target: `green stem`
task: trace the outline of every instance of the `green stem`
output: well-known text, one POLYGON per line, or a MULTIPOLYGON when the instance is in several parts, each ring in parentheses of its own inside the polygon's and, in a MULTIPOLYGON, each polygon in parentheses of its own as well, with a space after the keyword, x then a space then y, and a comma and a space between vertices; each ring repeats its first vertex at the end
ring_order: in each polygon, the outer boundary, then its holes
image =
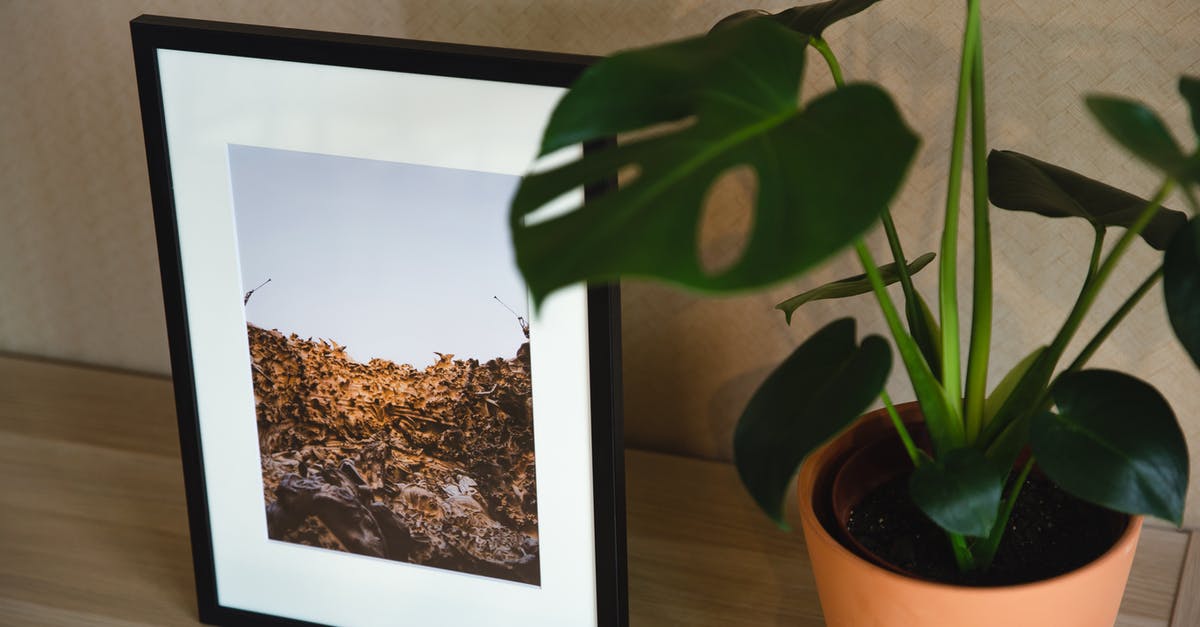
MULTIPOLYGON (((881 213, 880 219, 895 262, 899 279, 905 299, 909 329, 912 334, 923 333, 920 329, 921 319, 919 315, 917 295, 890 209, 885 207, 881 213)), ((844 79, 840 64, 834 52, 823 38, 815 37, 810 40, 810 45, 820 53, 826 62, 837 88, 844 87, 844 79)))
POLYGON ((939 271, 939 307, 942 337, 942 382, 946 403, 953 408, 962 407, 959 327, 957 305, 957 267, 958 206, 961 189, 965 135, 970 97, 971 76, 979 31, 979 0, 969 0, 967 20, 961 56, 960 72, 951 150, 939 271))
POLYGON ((831 72, 836 87, 840 88, 844 85, 843 74, 839 62, 831 49, 825 40, 820 37, 812 37, 809 42, 811 46, 817 50, 824 58, 831 72))
POLYGON ((1086 287, 1099 268, 1100 258, 1106 233, 1106 229, 1100 225, 1095 228, 1095 237, 1089 265, 1089 269, 1084 282, 1084 287, 1086 287))
MULTIPOLYGON (((881 220, 896 266, 898 275, 906 302, 916 303, 915 289, 899 237, 894 224, 890 210, 886 208, 881 215, 881 220)), ((915 322, 910 320, 910 328, 915 322)))
MULTIPOLYGON (((1012 423, 1026 400, 1032 400, 1047 383, 1060 356, 1053 356, 1053 362, 1042 361, 1051 358, 1048 354, 1050 350, 1049 345, 1020 380, 1005 404, 987 425, 983 425, 983 431, 980 437, 990 449, 1012 423), (1010 408, 1009 403, 1015 404, 1010 408)), ((1095 225, 1094 230, 1094 239, 1087 272, 1070 315, 1074 315, 1098 271, 1106 232, 1103 226, 1095 225)))
POLYGON ((972 321, 965 391, 964 432, 968 443, 973 443, 980 433, 986 396, 993 308, 992 271, 992 260, 988 192, 987 159, 986 106, 982 34, 975 39, 976 46, 971 77, 971 103, 974 258, 972 321))
MULTIPOLYGON (((881 221, 896 264, 897 270, 906 300, 913 300, 915 292, 897 231, 889 208, 885 207, 881 215, 881 221)), ((815 37, 810 40, 810 45, 820 53, 825 60, 832 75, 836 88, 844 88, 844 80, 839 61, 829 45, 823 38, 815 37)))
POLYGON ((990 567, 1006 529, 1019 494, 1035 462, 1034 458, 1031 454, 1016 479, 1000 509, 995 523, 990 533, 978 546, 975 554, 979 561, 980 567, 985 570, 990 567))
POLYGON ((894 427, 902 442, 915 468, 919 465, 921 460, 920 452, 907 428, 903 422, 886 390, 882 390, 880 394, 885 407, 894 427))
POLYGON ((963 535, 946 531, 947 536, 950 541, 958 567, 961 572, 968 572, 974 570, 976 567, 975 559, 963 535))
POLYGON ((1137 219, 1123 234, 1107 255, 1094 274, 1085 284, 1076 303, 1063 326, 1047 351, 1051 358, 1051 367, 1056 364, 1095 300, 1099 292, 1132 242, 1158 213, 1162 203, 1172 190, 1175 183, 1173 179, 1168 178, 1160 187, 1154 197, 1139 215, 1137 219))
POLYGON ((877 266, 864 241, 860 238, 854 242, 854 247, 870 283, 900 354, 920 404, 935 447, 935 451, 944 451, 963 445, 961 422, 954 420, 928 364, 923 357, 912 336, 904 328, 877 266))
POLYGON ((1090 274, 1066 320, 1051 344, 1021 381, 997 416, 985 429, 982 438, 986 445, 990 447, 996 437, 1013 422, 1027 413, 1024 408, 1036 408, 1042 406, 1048 398, 1049 389, 1048 384, 1055 367, 1107 279, 1132 242, 1158 213, 1162 203, 1176 185, 1174 179, 1166 178, 1152 199, 1113 247, 1095 272, 1090 274), (1009 403, 1017 403, 1015 411, 1009 411, 1009 403), (1026 404, 1030 399, 1035 399, 1032 403, 1026 404))
POLYGON ((1163 269, 1161 265, 1142 282, 1129 298, 1124 302, 1069 366, 1066 371, 1076 371, 1082 368, 1113 331, 1136 306, 1140 301, 1161 278, 1163 274, 1163 269))

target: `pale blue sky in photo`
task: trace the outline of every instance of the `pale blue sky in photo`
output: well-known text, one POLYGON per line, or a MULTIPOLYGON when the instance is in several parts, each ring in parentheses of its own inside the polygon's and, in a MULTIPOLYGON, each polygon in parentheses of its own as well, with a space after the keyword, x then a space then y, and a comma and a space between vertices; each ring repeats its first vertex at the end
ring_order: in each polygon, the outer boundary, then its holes
POLYGON ((519 180, 516 176, 244 146, 230 145, 229 155, 243 292, 272 279, 252 296, 245 310, 249 323, 306 337, 331 339, 345 346, 352 357, 363 362, 376 357, 421 367, 436 361, 435 351, 483 361, 496 357, 512 358, 525 339, 516 318, 493 299, 495 295, 528 319, 525 287, 515 267, 507 223, 507 206, 519 180))

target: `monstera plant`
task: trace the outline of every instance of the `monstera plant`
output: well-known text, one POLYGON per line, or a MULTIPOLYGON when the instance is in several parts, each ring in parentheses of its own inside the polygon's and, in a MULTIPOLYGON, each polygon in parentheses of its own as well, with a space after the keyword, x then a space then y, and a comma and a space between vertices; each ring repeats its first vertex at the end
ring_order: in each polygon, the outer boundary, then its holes
MULTIPOLYGON (((1113 510, 1181 523, 1188 478, 1187 448, 1173 412, 1159 391, 1130 374, 1086 367, 1094 352, 1137 303, 1161 283, 1172 327, 1184 349, 1200 366, 1200 208, 1200 149, 1184 149, 1154 112, 1133 99, 1103 95, 1086 96, 1087 109, 1118 146, 1160 172, 1161 183, 1148 200, 1027 155, 988 148, 980 0, 968 0, 945 196, 944 228, 936 264, 939 288, 931 307, 914 286, 911 276, 934 262, 933 252, 910 258, 899 239, 889 207, 912 164, 919 140, 882 86, 846 80, 824 31, 831 24, 867 9, 878 0, 835 0, 770 14, 753 10, 727 17, 706 35, 612 55, 588 69, 558 104, 546 128, 541 153, 636 132, 636 136, 524 178, 511 204, 511 225, 518 261, 537 303, 568 283, 644 276, 707 292, 735 292, 790 280, 846 248, 858 258, 865 273, 811 290, 778 304, 787 321, 807 301, 873 293, 886 320, 892 343, 879 336, 856 337, 853 319, 835 320, 801 344, 762 384, 744 410, 734 436, 735 463, 747 490, 769 516, 784 525, 783 496, 801 461, 881 398, 914 466, 907 484, 912 502, 944 531, 960 570, 986 569, 993 560, 1025 478, 1035 465, 1063 491, 1113 510), (1094 248, 1079 295, 1052 341, 1036 347, 991 390, 987 390, 993 301, 990 207, 1056 218, 1079 218, 1093 226, 1094 248), (699 259, 697 237, 707 193, 721 174, 739 166, 752 168, 758 180, 753 223, 742 257, 720 272, 707 272, 699 259), (1069 363, 1066 349, 1129 248, 1143 245, 1164 252, 1161 262, 1069 363), (883 388, 892 364, 893 343, 923 416, 930 445, 919 447, 883 388), (974 231, 969 345, 961 348, 958 282, 960 212, 974 231), (623 184, 553 218, 534 212, 572 190, 620 175, 623 184), (836 88, 820 95, 800 94, 801 79, 814 58, 831 73, 836 88), (881 266, 863 236, 881 224, 891 261, 881 266), (968 210, 958 207, 968 158, 973 202, 968 210), (1162 207, 1173 190, 1180 191, 1191 215, 1162 207), (896 304, 885 287, 899 282, 904 302, 896 304)), ((1178 85, 1200 138, 1200 80, 1184 77, 1178 85)))

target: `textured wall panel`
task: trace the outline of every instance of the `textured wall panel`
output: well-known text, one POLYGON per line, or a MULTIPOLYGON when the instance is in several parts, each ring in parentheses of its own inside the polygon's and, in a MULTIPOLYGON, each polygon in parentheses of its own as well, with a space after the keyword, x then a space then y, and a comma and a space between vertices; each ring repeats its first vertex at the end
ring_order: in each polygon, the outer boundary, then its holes
MULTIPOLYGON (((691 0, 509 0, 265 1, 5 0, 0 12, 0 216, 0 349, 161 372, 168 364, 127 21, 143 13, 596 54, 698 32, 744 3, 691 0)), ((1191 135, 1173 83, 1180 73, 1200 74, 1200 6, 1193 0, 994 0, 985 4, 991 144, 1035 155, 1148 196, 1157 183, 1151 172, 1115 151, 1083 111, 1081 95, 1094 90, 1139 96, 1162 112, 1181 138, 1191 135)), ((660 286, 632 283, 624 291, 628 439, 634 444, 699 456, 728 458, 733 421, 755 387, 794 344, 835 316, 856 315, 865 331, 882 331, 884 325, 870 298, 808 305, 789 329, 771 306, 796 291, 858 270, 850 258, 838 258, 804 279, 755 295, 707 300, 660 286)), ((874 80, 888 87, 924 143, 906 188, 894 208, 907 249, 913 255, 937 248, 962 15, 957 3, 922 1, 886 2, 826 33, 851 80, 874 80)), ((996 211, 994 215, 996 298, 992 381, 1034 346, 1049 341, 1079 288, 1090 247, 1088 226, 996 211)), ((1200 376, 1173 341, 1158 294, 1145 301, 1093 360, 1093 365, 1124 369, 1149 380, 1165 393, 1187 427, 1196 469, 1200 468, 1200 376)), ((1086 340, 1159 258, 1140 243, 1134 246, 1079 334, 1086 340)), ((750 217, 719 211, 703 237, 706 255, 726 260, 750 217)), ((1194 470, 1188 522, 1200 525, 1200 469, 1194 470)), ((735 202, 748 196, 747 182, 733 179, 720 196, 735 202)), ((810 93, 830 88, 824 71, 814 68, 805 84, 810 93)), ((917 285, 931 296, 936 282, 933 265, 917 278, 917 285)), ((897 400, 913 396, 898 374, 889 386, 897 400)), ((959 270, 962 290, 971 287, 967 259, 959 270)), ((872 240, 880 257, 885 251, 876 234, 872 240)), ((763 2, 761 6, 781 9, 787 2, 763 2)), ((965 251, 971 237, 965 228, 960 242, 965 251)))

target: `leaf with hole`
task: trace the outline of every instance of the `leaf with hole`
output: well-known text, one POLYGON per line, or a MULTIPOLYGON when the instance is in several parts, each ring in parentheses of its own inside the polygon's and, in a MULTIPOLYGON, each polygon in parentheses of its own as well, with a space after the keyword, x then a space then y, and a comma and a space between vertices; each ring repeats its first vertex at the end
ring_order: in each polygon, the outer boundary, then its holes
POLYGON ((1167 174, 1177 178, 1187 175, 1190 165, 1181 148, 1159 116, 1140 102, 1118 97, 1095 95, 1086 98, 1087 107, 1109 135, 1132 154, 1167 174))
POLYGON ((1200 368, 1200 218, 1194 218, 1174 238, 1164 257, 1163 268, 1163 288, 1168 318, 1177 337, 1196 365, 1200 368))
POLYGON ((974 448, 962 448, 950 451, 933 462, 922 464, 914 470, 909 481, 909 490, 914 503, 934 522, 947 531, 973 537, 984 537, 992 530, 998 513, 1006 473, 986 458, 983 453, 974 448))
POLYGON ((734 436, 734 461, 742 482, 761 508, 781 526, 785 527, 783 505, 789 484, 800 463, 809 453, 855 420, 881 393, 891 367, 891 352, 886 340, 876 335, 865 337, 859 345, 856 340, 855 320, 844 317, 827 325, 799 346, 760 386, 747 405, 736 426, 734 436))
POLYGON ((830 256, 867 231, 897 191, 915 153, 917 139, 901 119, 892 100, 877 86, 857 84, 820 96, 799 110, 797 100, 808 39, 769 20, 750 20, 705 36, 623 53, 604 59, 586 71, 555 109, 543 139, 542 154, 578 143, 648 128, 649 136, 587 155, 563 166, 525 176, 513 200, 510 221, 518 262, 537 303, 555 289, 583 280, 610 280, 619 276, 651 277, 706 291, 733 291, 771 284, 793 276, 830 256), (755 170, 759 182, 752 227, 742 257, 716 276, 705 273, 698 258, 697 235, 706 193, 720 174, 743 164, 755 170), (606 180, 631 167, 638 172, 632 181, 561 215, 541 220, 535 211, 579 187, 606 180))
POLYGON ((1031 425, 1031 444, 1040 469, 1061 488, 1082 499, 1122 512, 1153 515, 1181 525, 1188 480, 1188 453, 1184 436, 1168 403, 1152 386, 1127 374, 1108 370, 1083 370, 1064 374, 1052 385, 1051 392, 1058 411, 1036 414, 1031 425))
MULTIPOLYGON (((816 300, 845 298, 872 292, 872 288, 869 280, 865 274, 861 274, 828 283, 794 296, 776 305, 775 308, 784 312, 786 321, 790 324, 793 313, 803 304, 816 300)), ((878 267, 886 286, 900 281, 899 268, 895 262, 878 267)), ((935 253, 929 252, 920 256, 907 265, 910 274, 916 274, 934 259, 935 253)))
MULTIPOLYGON (((1114 227, 1129 227, 1149 203, 1149 201, 1072 171, 1017 152, 993 150, 988 158, 989 198, 992 204, 1002 209, 1031 212, 1052 218, 1069 217, 1083 218, 1097 228, 1114 227)), ((1163 207, 1141 233, 1141 237, 1155 249, 1164 250, 1174 234, 1186 221, 1186 214, 1163 207)))
POLYGON ((825 29, 837 22, 861 12, 880 1, 881 0, 832 0, 830 1, 789 8, 774 14, 761 9, 744 10, 725 17, 713 27, 714 30, 733 26, 746 20, 761 17, 766 17, 801 33, 821 38, 825 29))

